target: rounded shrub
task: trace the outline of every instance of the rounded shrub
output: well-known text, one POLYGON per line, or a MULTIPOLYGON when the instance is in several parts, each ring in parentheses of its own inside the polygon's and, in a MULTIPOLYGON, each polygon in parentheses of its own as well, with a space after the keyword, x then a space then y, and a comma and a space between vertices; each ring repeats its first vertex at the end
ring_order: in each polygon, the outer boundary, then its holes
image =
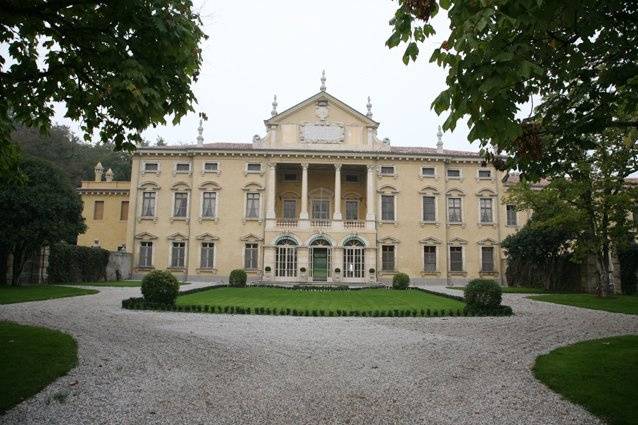
POLYGON ((404 273, 398 273, 393 276, 392 285, 394 289, 407 289, 409 285, 410 281, 410 279, 408 275, 404 273))
POLYGON ((247 275, 245 271, 241 269, 236 269, 231 271, 229 278, 229 286, 232 287, 246 287, 247 277, 247 275))
POLYGON ((468 307, 473 310, 483 309, 488 310, 494 309, 501 305, 502 297, 502 290, 499 284, 495 281, 491 279, 474 279, 468 283, 464 291, 464 295, 465 301, 468 307))
POLYGON ((175 303, 179 290, 179 282, 172 274, 166 271, 156 270, 145 275, 142 281, 141 291, 145 301, 149 303, 165 304, 172 305, 175 303))

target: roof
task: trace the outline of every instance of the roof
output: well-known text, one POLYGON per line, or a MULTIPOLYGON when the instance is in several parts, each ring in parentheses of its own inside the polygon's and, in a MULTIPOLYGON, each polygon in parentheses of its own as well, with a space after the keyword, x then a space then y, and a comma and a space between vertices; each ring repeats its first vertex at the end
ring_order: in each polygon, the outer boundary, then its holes
MULTIPOLYGON (((143 152, 169 150, 201 150, 224 151, 249 151, 262 152, 266 150, 285 151, 292 151, 315 152, 310 150, 293 148, 289 149, 277 148, 254 148, 252 143, 235 143, 219 142, 217 143, 207 143, 200 146, 195 144, 191 145, 157 146, 140 148, 139 151, 143 152)), ((414 155, 437 155, 459 157, 465 157, 480 158, 479 152, 452 150, 444 149, 442 153, 435 148, 429 147, 416 147, 394 146, 388 151, 360 151, 356 150, 350 151, 344 151, 340 150, 330 151, 321 150, 316 152, 323 153, 346 153, 350 152, 355 153, 385 154, 414 155)))

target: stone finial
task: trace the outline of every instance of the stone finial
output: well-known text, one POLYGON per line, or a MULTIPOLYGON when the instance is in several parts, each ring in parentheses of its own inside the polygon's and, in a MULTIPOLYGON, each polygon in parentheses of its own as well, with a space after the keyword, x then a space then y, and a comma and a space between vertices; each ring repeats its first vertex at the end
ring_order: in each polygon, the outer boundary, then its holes
POLYGON ((439 153, 443 153, 443 143, 442 138, 443 134, 441 128, 441 126, 438 126, 437 137, 437 152, 439 153))
POLYGON ((108 182, 112 182, 113 180, 114 174, 111 168, 110 168, 106 171, 105 176, 105 180, 108 182))
POLYGON ((203 133, 203 117, 200 116, 199 125, 197 129, 198 130, 197 143, 198 146, 203 146, 203 140, 204 142, 203 133))
POLYGON ((325 92, 326 90, 326 81, 325 70, 322 71, 321 82, 320 91, 325 92))
POLYGON ((103 169, 104 170, 102 165, 101 162, 98 162, 95 167, 94 169, 95 175, 95 181, 97 182, 102 180, 103 173, 103 169))
POLYGON ((367 111, 366 115, 368 118, 372 118, 372 107, 371 100, 370 96, 368 96, 366 105, 367 111))
POLYGON ((277 95, 275 94, 273 98, 272 107, 271 116, 275 116, 278 114, 277 109, 278 104, 277 101, 277 95))

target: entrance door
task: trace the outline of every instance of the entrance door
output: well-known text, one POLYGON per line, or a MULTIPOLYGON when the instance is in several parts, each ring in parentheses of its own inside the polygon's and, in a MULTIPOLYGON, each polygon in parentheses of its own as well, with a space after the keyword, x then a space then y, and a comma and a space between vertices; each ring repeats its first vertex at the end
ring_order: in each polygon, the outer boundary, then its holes
POLYGON ((312 275, 314 281, 326 281, 328 276, 328 252, 327 248, 312 248, 312 275))

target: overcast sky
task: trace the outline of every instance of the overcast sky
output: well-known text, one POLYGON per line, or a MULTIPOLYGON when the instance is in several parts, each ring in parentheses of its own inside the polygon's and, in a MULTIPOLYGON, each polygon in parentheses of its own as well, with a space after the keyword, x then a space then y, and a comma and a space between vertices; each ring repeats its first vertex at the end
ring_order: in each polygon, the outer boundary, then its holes
MULTIPOLYGON (((203 62, 201 75, 193 90, 199 102, 195 107, 196 112, 205 112, 209 119, 205 124, 204 137, 206 142, 250 142, 254 134, 265 134, 263 120, 270 117, 273 94, 278 94, 279 112, 319 92, 321 70, 326 70, 328 92, 356 109, 365 113, 367 95, 372 97, 374 119, 380 122, 379 137, 389 137, 394 146, 435 146, 437 126, 445 120, 430 109, 430 104, 438 93, 445 88, 445 71, 428 62, 431 52, 448 34, 447 15, 441 12, 433 22, 438 34, 424 43, 418 62, 405 66, 401 60, 403 47, 390 50, 383 44, 390 34, 389 20, 398 4, 389 0, 331 0, 313 1, 285 0, 226 2, 207 0, 195 0, 195 8, 201 12, 205 31, 210 37, 203 45, 203 62)), ((143 137, 153 142, 161 135, 169 144, 194 143, 197 135, 197 113, 191 113, 176 126, 170 125, 147 130, 143 137)), ((478 150, 478 146, 467 143, 467 128, 463 122, 453 133, 444 133, 445 148, 469 150, 478 150)), ((64 108, 60 105, 56 119, 79 132, 78 125, 64 118, 64 108)))

